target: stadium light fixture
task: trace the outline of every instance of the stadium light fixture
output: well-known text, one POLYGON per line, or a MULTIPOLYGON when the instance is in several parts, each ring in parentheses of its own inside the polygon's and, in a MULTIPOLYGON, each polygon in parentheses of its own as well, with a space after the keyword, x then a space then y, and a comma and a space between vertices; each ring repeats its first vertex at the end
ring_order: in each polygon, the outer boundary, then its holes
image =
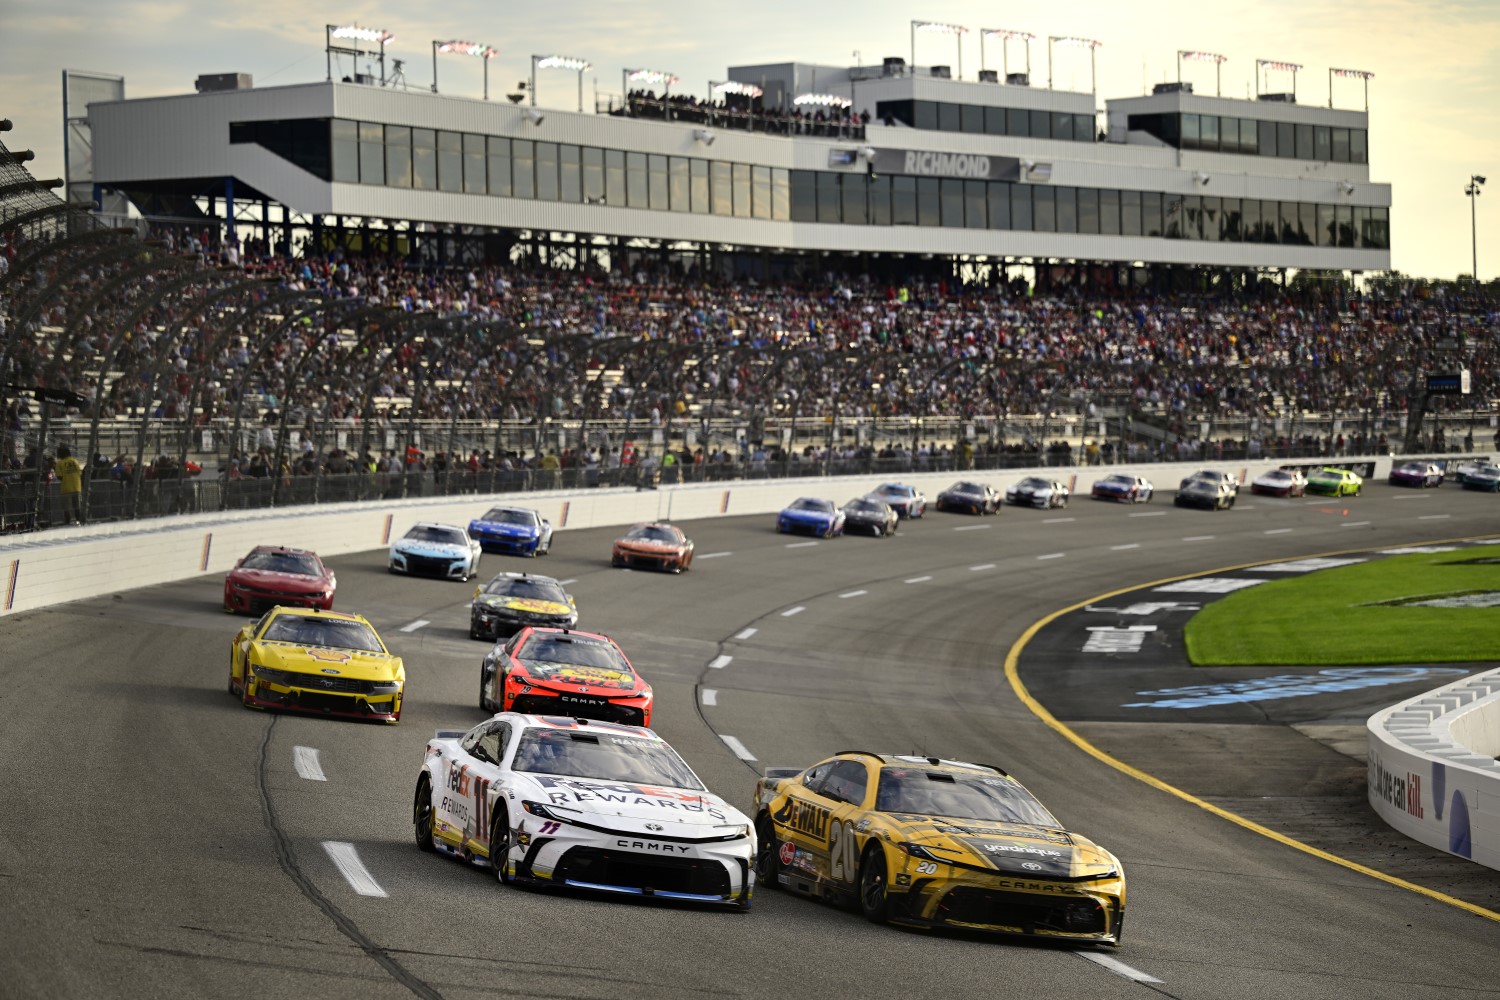
POLYGON ((622 92, 625 102, 626 113, 629 113, 629 95, 632 84, 642 84, 661 87, 661 98, 664 102, 670 88, 680 82, 677 76, 663 71, 647 69, 627 69, 622 69, 622 92))
POLYGON ((544 119, 544 114, 534 107, 527 107, 524 112, 526 120, 535 126, 540 126, 544 119))
POLYGON ((714 132, 707 128, 694 128, 693 133, 694 140, 706 146, 711 146, 715 140, 716 136, 714 132))
POLYGON ((1290 72, 1292 79, 1291 98, 1295 101, 1297 72, 1303 68, 1301 64, 1275 60, 1257 59, 1256 64, 1257 86, 1257 98, 1263 95, 1262 84, 1262 71, 1268 76, 1271 71, 1290 72))
POLYGON ((1201 186, 1207 186, 1211 180, 1211 175, 1202 171, 1195 171, 1193 177, 1194 181, 1201 186))
POLYGON ((1364 92, 1364 109, 1367 113, 1369 109, 1368 96, 1368 82, 1375 74, 1370 71, 1352 69, 1330 68, 1329 73, 1329 107, 1333 108, 1333 81, 1335 77, 1356 78, 1363 80, 1364 92))
POLYGON ((915 39, 918 32, 933 34, 949 34, 954 36, 957 56, 956 64, 958 71, 958 78, 962 80, 962 57, 961 46, 962 36, 969 30, 965 27, 960 25, 920 20, 911 20, 911 66, 914 73, 916 64, 915 55, 915 39))
POLYGON ((710 92, 716 95, 732 94, 746 96, 752 99, 757 99, 763 96, 763 89, 757 85, 735 81, 715 82, 710 80, 710 92))
POLYGON ((394 34, 383 29, 362 27, 355 24, 339 25, 325 23, 325 54, 327 66, 327 80, 332 82, 332 56, 336 53, 349 55, 356 59, 372 50, 354 43, 362 43, 377 46, 378 57, 381 69, 380 84, 385 86, 385 45, 394 39, 394 34), (335 39, 349 44, 335 45, 335 39))
POLYGON ((1090 53, 1091 81, 1090 93, 1096 93, 1096 75, 1095 52, 1103 44, 1099 41, 1075 36, 1049 36, 1048 52, 1049 64, 1048 89, 1053 89, 1053 45, 1061 45, 1067 47, 1074 47, 1087 48, 1090 53))
POLYGON ((793 102, 794 106, 803 107, 830 107, 842 109, 849 108, 852 103, 849 99, 838 95, 822 93, 806 93, 794 97, 793 102))
POLYGON ((437 57, 440 52, 471 56, 481 58, 484 64, 484 87, 483 94, 484 100, 489 100, 488 77, 488 69, 489 61, 499 55, 499 51, 492 47, 469 41, 451 40, 447 41, 433 40, 433 77, 432 92, 438 94, 438 61, 437 57))
POLYGON ((1192 61, 1213 62, 1216 66, 1216 97, 1221 95, 1221 67, 1228 57, 1220 54, 1199 51, 1186 50, 1177 50, 1177 82, 1182 83, 1182 64, 1183 60, 1192 61))
POLYGON ((999 38, 1002 43, 1002 63, 1004 76, 1008 80, 1010 75, 1008 68, 1008 43, 1013 40, 1024 41, 1026 52, 1026 74, 1028 85, 1031 71, 1030 44, 1037 36, 1029 32, 1006 29, 982 29, 980 34, 981 52, 981 69, 985 68, 985 39, 990 38, 999 38))
POLYGON ((1355 190, 1355 185, 1347 180, 1339 180, 1338 186, 1341 193, 1347 196, 1353 194, 1355 190))
POLYGON ((538 69, 563 69, 578 72, 578 112, 583 112, 583 74, 593 67, 589 61, 580 58, 557 55, 544 56, 533 54, 531 59, 530 93, 532 106, 536 106, 536 73, 538 69))
POLYGON ((1476 285, 1478 281, 1477 262, 1477 213, 1476 202, 1477 198, 1482 192, 1482 188, 1487 179, 1481 175, 1471 175, 1470 182, 1465 188, 1465 192, 1471 199, 1471 244, 1473 276, 1476 285))

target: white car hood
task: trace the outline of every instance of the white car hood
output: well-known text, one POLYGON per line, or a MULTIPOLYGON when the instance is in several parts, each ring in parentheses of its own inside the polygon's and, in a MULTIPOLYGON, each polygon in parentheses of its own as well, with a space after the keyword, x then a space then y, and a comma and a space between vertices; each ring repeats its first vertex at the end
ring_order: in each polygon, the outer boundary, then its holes
POLYGON ((560 816, 576 816, 586 822, 590 815, 602 819, 617 817, 632 821, 707 827, 735 824, 748 824, 748 818, 722 799, 708 792, 632 783, 530 773, 518 776, 535 788, 534 799, 558 811, 560 816))

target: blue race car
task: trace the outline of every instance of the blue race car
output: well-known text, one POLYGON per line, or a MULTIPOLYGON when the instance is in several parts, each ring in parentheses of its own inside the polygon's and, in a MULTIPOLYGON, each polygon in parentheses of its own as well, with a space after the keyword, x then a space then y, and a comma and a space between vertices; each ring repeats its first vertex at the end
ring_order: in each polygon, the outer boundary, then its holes
POLYGON ((490 509, 481 517, 471 521, 468 528, 470 536, 478 541, 483 551, 514 554, 534 557, 549 554, 553 531, 551 523, 529 508, 498 506, 490 509))
POLYGON ((390 546, 388 568, 391 573, 432 576, 462 581, 466 581, 477 573, 481 556, 480 545, 471 538, 466 530, 455 526, 424 522, 418 522, 390 546))
POLYGON ((821 537, 832 537, 843 533, 845 518, 843 510, 829 500, 804 497, 794 501, 778 515, 776 528, 779 533, 800 533, 811 534, 821 537))

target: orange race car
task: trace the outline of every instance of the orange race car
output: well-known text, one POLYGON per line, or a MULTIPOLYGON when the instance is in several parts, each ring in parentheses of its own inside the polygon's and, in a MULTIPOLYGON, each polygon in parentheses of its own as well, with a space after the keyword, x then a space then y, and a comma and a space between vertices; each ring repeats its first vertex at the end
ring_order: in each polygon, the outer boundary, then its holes
POLYGON ((594 719, 607 722, 650 727, 653 696, 651 685, 638 675, 617 643, 607 636, 565 629, 528 627, 492 649, 482 661, 479 703, 481 710, 594 719))
POLYGON ((637 524, 614 542, 611 562, 614 567, 645 568, 668 570, 677 573, 689 570, 695 545, 676 526, 663 522, 637 524))

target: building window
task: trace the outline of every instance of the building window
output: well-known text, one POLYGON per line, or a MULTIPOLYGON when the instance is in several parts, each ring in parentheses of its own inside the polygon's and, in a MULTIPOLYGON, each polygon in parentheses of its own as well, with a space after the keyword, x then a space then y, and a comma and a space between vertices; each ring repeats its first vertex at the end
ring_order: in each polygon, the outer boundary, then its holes
POLYGON ((690 166, 691 202, 693 214, 710 214, 712 207, 710 188, 709 161, 702 159, 692 159, 690 166))
POLYGON ((1001 107, 985 107, 984 115, 985 132, 990 135, 1002 136, 1006 134, 1006 109, 1001 107))
POLYGON ((1011 190, 1011 220, 1013 229, 1019 231, 1030 231, 1034 230, 1033 205, 1033 188, 1030 184, 1017 183, 1009 185, 1011 190))
POLYGON ((1181 238, 1191 240, 1202 240, 1201 197, 1189 195, 1181 197, 1181 238))
POLYGON ((893 224, 891 202, 892 180, 887 174, 870 177, 867 191, 870 224, 878 226, 889 226, 893 224))
POLYGON ((752 216, 751 197, 751 174, 749 164, 735 163, 732 166, 732 183, 734 203, 733 208, 734 217, 748 218, 752 216))
POLYGON ((1051 116, 1051 134, 1054 139, 1066 140, 1071 141, 1074 137, 1073 115, 1065 112, 1053 112, 1051 116))
POLYGON ((412 149, 411 128, 399 126, 385 126, 386 185, 410 189, 413 183, 412 172, 412 149))
POLYGON ((1079 233, 1078 222, 1077 188, 1069 186, 1060 186, 1052 189, 1055 206, 1056 231, 1060 233, 1079 233))
POLYGON ((491 195, 509 197, 512 193, 510 149, 510 140, 502 137, 488 137, 488 190, 491 195))
POLYGON ((913 109, 913 127, 918 129, 933 130, 938 129, 938 111, 936 102, 928 101, 913 101, 912 105, 913 109))
POLYGON ((1316 239, 1318 247, 1337 247, 1337 237, 1334 206, 1329 204, 1320 204, 1315 206, 1316 239))
POLYGON ((1180 116, 1181 122, 1181 131, 1180 148, 1186 150, 1194 150, 1199 148, 1200 142, 1201 116, 1196 114, 1184 114, 1180 116))
POLYGON ((1006 118, 1007 135, 1014 137, 1030 137, 1030 121, 1029 112, 1024 109, 1009 108, 1005 110, 1006 118))
POLYGON ((1353 230, 1353 207, 1348 205, 1338 205, 1336 210, 1335 228, 1336 232, 1336 246, 1340 248, 1352 248, 1354 243, 1353 230))
POLYGON ((1314 127, 1309 124, 1298 124, 1294 125, 1295 137, 1296 158, 1306 160, 1315 159, 1314 138, 1314 127))
POLYGON ((335 119, 331 124, 333 171, 333 181, 340 183, 357 183, 359 179, 359 164, 358 131, 357 122, 335 119))
MULTIPOLYGON (((462 138, 463 158, 464 192, 471 194, 487 194, 486 175, 486 157, 485 136, 464 133, 462 138)), ((390 127, 387 131, 388 144, 390 127)))
POLYGON ((689 157, 671 157, 669 165, 669 197, 671 210, 686 213, 691 211, 691 174, 689 157))
POLYGON ((605 199, 607 204, 624 208, 628 206, 625 153, 621 150, 605 150, 604 168, 605 182, 605 199))
POLYGON ((838 223, 840 219, 840 202, 841 194, 839 182, 840 176, 836 173, 826 171, 817 173, 817 221, 821 223, 838 223))
POLYGON ((892 225, 910 225, 914 226, 918 224, 917 196, 917 178, 909 176, 895 176, 892 181, 892 225))
POLYGON ((535 182, 534 163, 535 159, 534 142, 530 140, 514 139, 512 143, 512 188, 514 197, 533 200, 536 191, 535 182))
POLYGON ((1323 162, 1332 161, 1331 134, 1331 129, 1327 126, 1315 126, 1313 130, 1313 159, 1323 162))
POLYGON ((937 102, 938 130, 946 132, 959 132, 961 128, 960 106, 950 102, 937 102))
POLYGON ((413 161, 413 188, 430 191, 437 190, 438 173, 437 162, 436 131, 429 129, 413 128, 412 133, 413 161))
POLYGON ((583 147, 582 152, 582 190, 584 204, 596 204, 605 203, 604 159, 604 150, 593 147, 583 147))
POLYGON ((1318 245, 1318 206, 1312 203, 1301 203, 1296 206, 1298 213, 1298 227, 1301 245, 1309 246, 1318 245))
POLYGON ((1036 138, 1051 138, 1051 112, 1040 110, 1033 110, 1029 112, 1030 126, 1030 136, 1036 138))
MULTIPOLYGON (((772 219, 779 221, 785 221, 790 218, 789 199, 789 171, 785 168, 772 168, 771 199, 772 219)), ((887 210, 887 218, 884 224, 889 223, 887 210)))
POLYGON ((733 191, 732 172, 730 163, 722 161, 709 161, 712 215, 733 216, 733 191))
POLYGON ((577 204, 582 200, 581 183, 581 150, 577 145, 566 144, 559 146, 559 199, 564 202, 577 204))
POLYGON ((1366 248, 1370 246, 1368 241, 1370 229, 1370 208, 1366 206, 1353 206, 1353 235, 1355 248, 1366 248))
POLYGON ((866 176, 862 173, 848 173, 839 175, 841 180, 842 220, 845 224, 864 225, 868 223, 868 209, 866 176))
POLYGON ((1242 212, 1240 199, 1224 198, 1222 202, 1221 217, 1221 237, 1223 241, 1236 243, 1244 241, 1242 229, 1242 212))
POLYGON ((438 165, 439 189, 446 192, 461 192, 463 188, 462 137, 460 133, 444 131, 438 133, 438 165))
POLYGON ((960 130, 965 133, 980 134, 985 133, 985 110, 983 106, 965 104, 960 106, 960 130))
POLYGON ((1010 206, 1011 196, 1009 183, 996 181, 987 183, 988 209, 988 220, 989 228, 1002 230, 1011 228, 1011 217, 1010 206))
POLYGON ((631 208, 642 209, 650 209, 650 196, 647 153, 627 151, 625 155, 626 175, 626 205, 631 208))
POLYGON ((1350 132, 1350 162, 1362 164, 1367 162, 1367 130, 1353 129, 1350 132))
POLYGON ((546 142, 537 142, 535 148, 536 200, 554 202, 559 200, 558 146, 554 143, 546 142))
POLYGON ((790 206, 791 222, 815 222, 817 217, 817 204, 816 175, 815 171, 793 170, 790 174, 790 206))
POLYGON ((986 181, 964 181, 964 220, 967 228, 986 228, 987 221, 986 200, 986 181))
POLYGON ((1032 217, 1033 229, 1038 232, 1057 232, 1056 199, 1053 188, 1042 186, 1033 186, 1032 192, 1033 208, 1032 217))
POLYGON ((1222 230, 1221 199, 1213 196, 1202 196, 1201 201, 1201 238, 1206 241, 1213 242, 1221 242, 1224 238, 1222 230))
POLYGON ((1260 227, 1261 217, 1259 200, 1247 199, 1242 202, 1239 209, 1240 215, 1240 229, 1242 234, 1241 239, 1245 242, 1258 243, 1263 241, 1260 227))
POLYGON ((649 154, 648 159, 648 173, 649 207, 655 211, 669 211, 671 207, 668 171, 668 156, 661 154, 649 154))
POLYGON ((1121 208, 1121 192, 1113 189, 1103 189, 1098 192, 1099 210, 1099 232, 1103 235, 1121 235, 1122 231, 1121 208))
POLYGON ((941 190, 939 178, 918 177, 917 182, 917 197, 918 225, 925 227, 936 227, 942 225, 941 202, 941 190))
POLYGON ((752 166, 751 171, 751 195, 752 217, 759 219, 773 219, 773 213, 771 201, 771 168, 764 166, 752 166))
POLYGON ((1350 148, 1349 150, 1350 130, 1343 128, 1333 128, 1331 132, 1331 157, 1333 162, 1349 163, 1350 148))
POLYGON ((1218 116, 1210 115, 1200 115, 1199 148, 1206 151, 1220 151, 1220 131, 1219 127, 1220 121, 1218 116))
POLYGON ((955 179, 942 179, 940 183, 940 219, 942 227, 963 228, 965 224, 964 197, 964 181, 955 179))
POLYGON ((1101 191, 1090 188, 1079 188, 1077 192, 1078 209, 1077 207, 1078 232, 1085 234, 1101 234, 1101 191))
POLYGON ((363 122, 358 125, 359 143, 359 178, 361 183, 368 184, 381 185, 385 184, 383 126, 377 123, 367 123, 363 122))
POLYGON ((1258 133, 1258 153, 1262 156, 1273 157, 1277 155, 1277 123, 1266 121, 1258 121, 1257 125, 1258 133))

